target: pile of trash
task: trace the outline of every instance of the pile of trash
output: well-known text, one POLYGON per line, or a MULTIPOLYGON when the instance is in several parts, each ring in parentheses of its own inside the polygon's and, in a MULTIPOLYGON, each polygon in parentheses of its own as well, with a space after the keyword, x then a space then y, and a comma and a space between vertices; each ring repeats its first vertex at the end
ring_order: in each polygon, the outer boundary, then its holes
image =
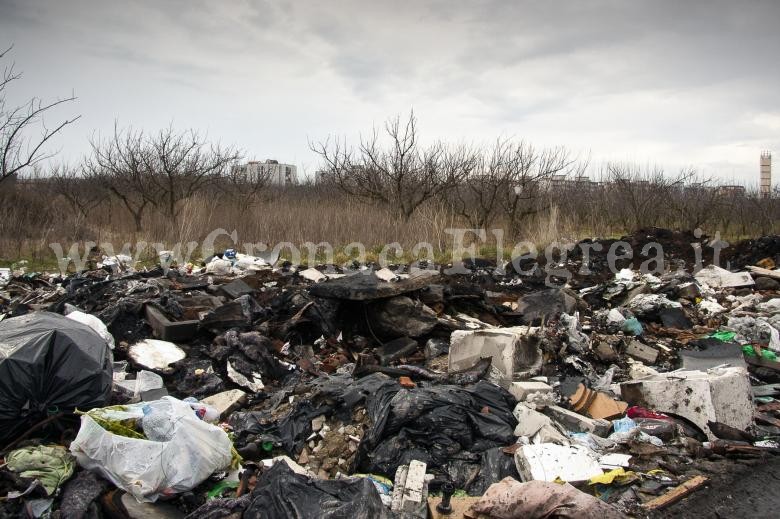
MULTIPOLYGON (((4 463, 0 471, 0 516, 57 517, 598 517, 649 516, 706 487, 710 478, 744 459, 769 459, 780 452, 780 240, 767 236, 735 247, 740 269, 728 270, 707 262, 693 273, 675 266, 689 256, 672 248, 664 270, 643 274, 629 261, 607 276, 601 256, 591 257, 595 277, 574 276, 566 286, 541 286, 537 272, 518 273, 506 265, 471 262, 468 274, 444 275, 445 266, 365 265, 302 267, 228 251, 200 264, 134 270, 125 260, 106 258, 98 268, 69 276, 9 272, 0 289, 0 448, 4 463)), ((688 236, 655 229, 649 236, 682 243, 688 236)), ((574 256, 570 266, 581 268, 582 257, 574 256)), ((642 247, 639 233, 630 242, 642 247)))

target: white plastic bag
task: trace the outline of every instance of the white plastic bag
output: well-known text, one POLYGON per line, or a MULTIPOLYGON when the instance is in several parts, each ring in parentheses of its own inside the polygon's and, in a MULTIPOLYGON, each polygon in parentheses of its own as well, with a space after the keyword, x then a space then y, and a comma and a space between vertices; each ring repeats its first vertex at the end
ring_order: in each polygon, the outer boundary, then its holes
POLYGON ((144 432, 149 437, 170 438, 166 441, 155 441, 120 436, 107 431, 88 415, 82 415, 79 433, 69 448, 81 467, 98 472, 141 502, 155 502, 160 495, 168 495, 191 490, 215 472, 230 467, 232 443, 223 430, 199 419, 189 403, 167 396, 160 400, 129 406, 127 417, 138 417, 138 410, 142 409, 144 432))
POLYGON ((68 318, 86 325, 93 329, 94 331, 104 339, 112 350, 115 348, 115 341, 113 336, 108 330, 106 325, 96 316, 82 312, 76 309, 75 309, 66 314, 68 318))

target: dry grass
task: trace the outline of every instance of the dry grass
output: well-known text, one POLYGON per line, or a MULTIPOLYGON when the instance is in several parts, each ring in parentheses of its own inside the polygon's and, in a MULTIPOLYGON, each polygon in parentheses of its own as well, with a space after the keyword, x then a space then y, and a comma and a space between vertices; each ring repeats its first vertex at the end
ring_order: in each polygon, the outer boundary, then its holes
MULTIPOLYGON (((158 211, 149 210, 143 220, 143 233, 135 233, 132 217, 116 199, 106 199, 84 217, 57 194, 33 184, 20 183, 4 193, 0 207, 0 243, 2 247, 2 261, 5 265, 25 258, 41 268, 57 265, 50 243, 60 243, 66 252, 76 242, 84 255, 84 242, 111 243, 116 253, 128 244, 134 254, 137 242, 159 243, 169 250, 178 246, 185 250, 188 242, 201 242, 213 231, 220 228, 237 235, 237 248, 228 236, 220 236, 214 248, 235 247, 240 250, 243 243, 264 243, 272 246, 281 242, 290 242, 300 248, 307 242, 331 244, 335 250, 334 261, 341 263, 348 259, 342 247, 353 242, 365 243, 367 259, 376 260, 385 244, 397 242, 404 249, 403 259, 413 259, 412 249, 419 241, 431 244, 437 260, 449 260, 454 238, 446 229, 469 227, 464 219, 455 215, 445 198, 426 203, 408 220, 394 218, 381 208, 354 200, 338 192, 309 186, 265 190, 261 197, 245 207, 221 192, 204 192, 184 202, 179 220, 175 224, 158 211)), ((498 242, 489 229, 485 242, 477 242, 478 252, 486 257, 509 257, 515 243, 527 240, 541 249, 553 242, 573 241, 588 237, 618 236, 631 231, 618 203, 609 198, 577 203, 582 196, 558 194, 542 212, 527 221, 522 229, 512 229, 499 219, 491 228, 503 231, 503 242, 498 242)), ((760 211, 745 207, 754 220, 740 218, 732 210, 728 219, 714 218, 703 229, 708 235, 718 231, 727 238, 780 232, 780 218, 775 217, 778 204, 776 198, 760 211)), ((657 216, 648 215, 648 224, 674 228, 684 228, 684 221, 659 210, 657 216)), ((140 259, 153 262, 156 255, 150 247, 140 259)), ((328 259, 321 249, 315 262, 328 259)), ((198 258, 201 251, 197 248, 192 257, 198 258)), ((312 263, 311 258, 303 256, 304 262, 312 263)))

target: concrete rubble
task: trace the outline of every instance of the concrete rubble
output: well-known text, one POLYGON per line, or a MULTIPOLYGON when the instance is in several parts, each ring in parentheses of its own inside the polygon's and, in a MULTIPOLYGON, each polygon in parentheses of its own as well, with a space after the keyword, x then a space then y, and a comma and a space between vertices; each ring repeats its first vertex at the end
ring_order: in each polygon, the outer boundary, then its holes
POLYGON ((538 328, 523 326, 518 327, 487 329, 489 330, 458 330, 453 332, 450 340, 449 361, 449 371, 457 371, 473 365, 482 358, 492 358, 492 367, 499 371, 501 382, 507 384, 512 380, 525 378, 537 374, 542 364, 542 357, 537 334, 538 328))
MULTIPOLYGON (((672 247, 661 273, 642 273, 628 259, 613 273, 604 254, 589 258, 590 275, 580 274, 581 256, 568 259, 573 276, 556 289, 545 285, 542 270, 521 274, 483 262, 470 263, 468 274, 442 275, 443 266, 293 265, 269 256, 251 256, 225 251, 200 262, 137 270, 109 257, 97 269, 67 276, 4 272, 0 296, 0 376, 15 383, 0 386, 0 442, 4 457, 31 445, 61 445, 71 466, 52 495, 5 467, 0 468, 0 516, 18 516, 26 510, 93 516, 225 517, 286 516, 292 505, 301 517, 317 517, 328 507, 350 517, 452 517, 499 509, 508 503, 539 512, 551 503, 517 501, 521 489, 529 496, 556 495, 556 507, 603 517, 638 516, 673 489, 690 487, 709 474, 733 470, 740 459, 763 460, 780 452, 780 300, 778 285, 780 251, 754 253, 739 245, 728 270, 706 265, 694 274, 671 266, 683 254, 672 247), (19 320, 33 315, 57 319, 59 331, 101 347, 80 349, 77 364, 43 362, 59 349, 30 332, 18 340, 19 320), (101 379, 74 391, 58 368, 85 376, 100 374, 101 379), (112 445, 135 445, 135 460, 117 447, 110 461, 94 443, 96 437, 112 445), (171 458, 157 458, 140 448, 151 442, 171 458), (169 406, 181 417, 174 439, 169 406), (176 473, 178 486, 165 487, 165 474, 176 473), (145 458, 143 482, 130 483, 145 458), (34 359, 21 371, 19 358, 34 359)), ((642 243, 645 233, 626 238, 642 243)), ((677 236, 659 230, 651 237, 677 236)))
POLYGON ((672 413, 688 420, 697 425, 711 440, 717 437, 709 428, 709 422, 718 422, 740 430, 745 430, 753 424, 754 404, 748 374, 744 368, 715 368, 705 371, 677 371, 637 381, 629 381, 621 384, 621 396, 630 404, 672 413))

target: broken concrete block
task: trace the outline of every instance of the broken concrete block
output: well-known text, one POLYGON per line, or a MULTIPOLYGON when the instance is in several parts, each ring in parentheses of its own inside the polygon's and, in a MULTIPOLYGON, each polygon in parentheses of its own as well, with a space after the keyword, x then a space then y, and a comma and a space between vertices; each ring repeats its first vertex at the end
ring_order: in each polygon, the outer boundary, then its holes
POLYGON ((590 418, 558 406, 548 406, 542 412, 565 429, 574 432, 589 432, 602 437, 608 433, 611 427, 611 422, 607 420, 590 418))
POLYGON ((465 331, 461 330, 454 331, 451 336, 449 358, 449 372, 467 369, 483 358, 492 357, 492 365, 501 375, 501 384, 507 387, 511 381, 536 375, 541 368, 543 359, 539 345, 538 328, 524 326, 465 331))
POLYGON ((147 339, 136 343, 129 347, 128 353, 128 357, 137 365, 151 370, 163 372, 170 372, 172 369, 170 365, 185 358, 186 354, 183 350, 173 343, 165 341, 152 339, 147 339))
POLYGON ((569 396, 570 403, 573 409, 578 413, 586 414, 592 418, 603 419, 611 419, 623 415, 628 407, 627 402, 618 401, 603 392, 595 391, 587 388, 584 384, 580 383, 574 393, 569 396))
POLYGON ((552 425, 551 419, 545 415, 520 402, 514 409, 513 414, 519 422, 514 431, 514 435, 520 437, 520 436, 531 437, 537 433, 543 427, 547 425, 552 425))
POLYGON ((754 282, 749 272, 734 273, 712 264, 700 270, 694 277, 699 283, 703 283, 713 288, 726 288, 748 286, 754 285, 754 282))
POLYGON ((538 480, 539 481, 554 481, 559 478, 564 481, 569 482, 584 481, 603 473, 595 454, 585 447, 577 445, 559 445, 551 443, 525 445, 515 452, 515 462, 517 470, 523 482, 538 480))
POLYGON ((621 383, 622 398, 632 405, 636 405, 685 418, 697 426, 712 439, 716 438, 708 426, 709 421, 725 424, 740 430, 746 430, 753 422, 753 406, 751 388, 747 373, 742 367, 715 368, 706 372, 698 371, 678 371, 671 373, 659 374, 648 379, 621 383))
POLYGON ((628 345, 625 352, 629 356, 646 364, 654 364, 658 358, 659 352, 654 348, 644 344, 636 340, 632 340, 628 345))
POLYGON ((508 390, 517 400, 519 402, 525 401, 529 394, 540 392, 543 393, 552 393, 552 387, 545 383, 536 381, 523 381, 521 382, 513 382, 509 385, 508 390))
POLYGON ((399 466, 396 472, 392 497, 391 511, 398 513, 408 513, 423 518, 427 517, 426 513, 427 509, 428 487, 426 479, 426 473, 427 465, 417 460, 412 460, 409 465, 403 465, 399 466))
POLYGON ((233 390, 225 391, 202 399, 201 402, 212 407, 218 411, 220 415, 220 418, 226 418, 230 413, 239 408, 242 404, 246 402, 246 393, 238 388, 233 390))
POLYGON ((269 468, 275 464, 280 462, 286 464, 294 473, 312 478, 317 477, 313 473, 306 469, 286 455, 281 455, 270 459, 266 459, 262 460, 263 467, 269 468))
POLYGON ((595 355, 603 362, 613 362, 617 361, 619 357, 610 344, 606 341, 599 341, 593 349, 595 355))
POLYGON ((311 421, 312 431, 314 432, 318 432, 322 429, 325 424, 327 419, 325 415, 321 415, 316 417, 311 421))

